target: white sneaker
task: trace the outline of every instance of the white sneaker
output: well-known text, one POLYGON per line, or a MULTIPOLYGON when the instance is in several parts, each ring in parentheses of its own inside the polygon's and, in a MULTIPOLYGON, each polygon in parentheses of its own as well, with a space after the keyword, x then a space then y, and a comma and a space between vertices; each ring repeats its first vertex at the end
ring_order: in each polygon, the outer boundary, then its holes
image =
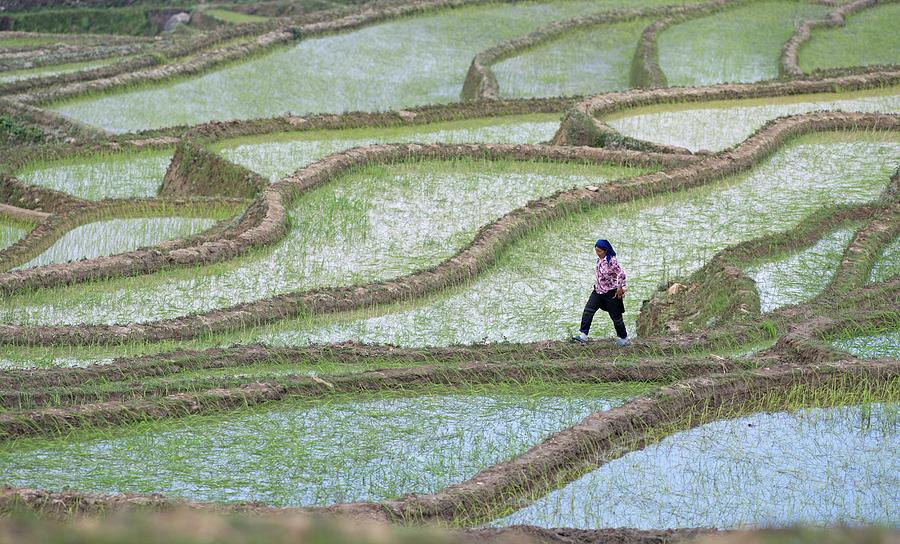
POLYGON ((573 342, 577 342, 582 344, 586 344, 588 341, 588 335, 582 332, 580 332, 577 334, 572 336, 571 339, 573 342))
POLYGON ((620 347, 624 347, 630 345, 630 340, 627 336, 626 338, 617 338, 616 341, 616 345, 620 347))

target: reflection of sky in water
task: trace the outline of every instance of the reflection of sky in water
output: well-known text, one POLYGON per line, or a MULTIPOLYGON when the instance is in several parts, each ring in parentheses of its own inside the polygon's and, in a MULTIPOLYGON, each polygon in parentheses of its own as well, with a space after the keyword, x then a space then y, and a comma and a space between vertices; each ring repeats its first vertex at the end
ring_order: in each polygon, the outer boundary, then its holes
POLYGON ((79 442, 70 439, 21 445, 0 450, 0 480, 8 484, 59 490, 67 486, 78 490, 102 492, 154 492, 200 500, 257 500, 278 505, 305 505, 364 500, 383 500, 406 492, 427 493, 466 479, 480 470, 524 451, 550 434, 573 425, 591 413, 619 405, 623 401, 598 398, 531 397, 500 394, 495 397, 447 395, 330 404, 290 409, 280 408, 249 414, 224 415, 220 420, 196 420, 138 434, 79 442))
POLYGON ((852 239, 856 229, 848 228, 836 231, 824 237, 813 246, 779 260, 766 263, 746 270, 747 275, 755 281, 760 295, 761 312, 769 312, 786 305, 799 304, 810 299, 826 287, 833 277, 845 249, 852 239))
POLYGON ((792 413, 758 414, 734 420, 719 421, 670 436, 663 441, 613 461, 507 517, 495 521, 496 525, 530 524, 548 527, 634 527, 643 529, 689 527, 783 526, 798 523, 818 525, 881 523, 900 527, 900 427, 896 405, 872 405, 870 413, 859 407, 808 409, 792 413))
MULTIPOLYGON (((869 201, 880 193, 890 175, 891 161, 900 151, 900 143, 861 143, 797 144, 780 152, 736 183, 725 187, 709 188, 577 214, 563 220, 516 245, 502 256, 497 266, 462 288, 424 301, 412 309, 396 310, 380 315, 311 326, 305 324, 260 332, 257 338, 267 343, 290 344, 352 340, 368 343, 387 343, 418 346, 476 342, 531 341, 565 337, 576 329, 589 291, 595 257, 590 249, 596 237, 610 238, 629 277, 629 293, 626 299, 626 321, 631 331, 642 300, 650 297, 661 281, 695 271, 719 250, 744 240, 789 229, 810 213, 839 199, 844 203, 869 201)), ((601 337, 614 334, 608 315, 597 313, 591 335, 601 337)))
POLYGON ((635 171, 618 168, 514 163, 463 162, 461 168, 449 164, 444 171, 430 163, 369 167, 305 195, 288 212, 292 227, 283 240, 238 260, 206 268, 174 270, 148 276, 107 282, 100 291, 95 285, 56 290, 59 295, 38 302, 5 299, 0 305, 0 320, 46 324, 143 322, 225 307, 290 291, 337 285, 352 285, 403 275, 432 266, 451 256, 473 238, 478 228, 537 197, 575 186, 603 183, 605 173, 616 177, 629 175, 635 171))
POLYGON ((215 219, 169 217, 160 218, 116 219, 86 224, 69 231, 42 253, 19 268, 30 268, 44 265, 111 255, 158 244, 163 241, 192 235, 207 229, 215 223, 215 219))
POLYGON ((450 128, 430 131, 425 127, 403 130, 386 128, 383 135, 374 134, 368 137, 338 137, 336 133, 331 138, 313 139, 300 137, 292 140, 240 144, 236 146, 223 148, 220 152, 225 158, 260 174, 274 182, 302 167, 328 155, 354 147, 380 143, 467 143, 478 142, 501 143, 537 143, 550 140, 559 126, 559 120, 524 122, 505 122, 500 117, 495 124, 468 128, 450 128))
POLYGON ((836 339, 831 343, 837 348, 846 351, 858 357, 871 359, 880 358, 891 358, 900 359, 900 330, 878 334, 836 339))
POLYGON ((628 136, 653 142, 684 147, 694 151, 703 149, 716 151, 738 144, 771 119, 783 116, 821 110, 833 110, 894 113, 900 112, 900 93, 892 95, 863 97, 848 99, 826 99, 794 103, 779 103, 741 106, 738 100, 725 107, 696 107, 692 109, 682 109, 678 107, 673 111, 636 112, 626 116, 614 115, 608 124, 628 136))

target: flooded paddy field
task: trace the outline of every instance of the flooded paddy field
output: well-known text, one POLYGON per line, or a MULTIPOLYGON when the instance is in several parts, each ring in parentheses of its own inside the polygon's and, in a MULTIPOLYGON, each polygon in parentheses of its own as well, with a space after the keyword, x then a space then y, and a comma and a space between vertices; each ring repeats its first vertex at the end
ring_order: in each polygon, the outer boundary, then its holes
MULTIPOLYGON (((795 0, 690 1, 662 0, 426 1, 309 3, 286 1, 169 4, 154 0, 124 8, 98 0, 98 9, 71 7, 68 33, 38 7, 17 4, 2 16, 51 26, 40 32, 0 32, 0 518, 27 513, 30 527, 79 515, 101 533, 112 529, 100 512, 189 508, 245 526, 248 511, 265 523, 324 515, 354 527, 397 524, 414 536, 422 524, 461 542, 534 541, 692 542, 708 530, 803 528, 827 543, 856 528, 879 528, 873 544, 900 530, 900 341, 896 311, 900 302, 900 62, 896 3, 795 0), (627 276, 623 317, 629 339, 618 339, 608 314, 597 312, 586 343, 572 339, 594 282, 597 239, 609 239, 627 276)), ((176 534, 196 524, 167 524, 176 534)))

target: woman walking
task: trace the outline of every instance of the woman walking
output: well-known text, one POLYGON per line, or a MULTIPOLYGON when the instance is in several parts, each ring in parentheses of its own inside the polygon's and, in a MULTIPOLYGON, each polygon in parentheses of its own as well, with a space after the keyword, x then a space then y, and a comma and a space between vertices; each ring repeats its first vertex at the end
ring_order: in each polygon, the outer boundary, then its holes
POLYGON ((595 278, 594 287, 584 309, 579 333, 573 336, 572 340, 581 343, 586 343, 594 315, 599 308, 609 314, 612 320, 618 337, 616 341, 618 346, 622 347, 630 344, 623 318, 624 308, 623 300, 626 289, 626 275, 615 257, 616 253, 608 240, 600 239, 595 243, 595 252, 598 258, 595 270, 595 278))

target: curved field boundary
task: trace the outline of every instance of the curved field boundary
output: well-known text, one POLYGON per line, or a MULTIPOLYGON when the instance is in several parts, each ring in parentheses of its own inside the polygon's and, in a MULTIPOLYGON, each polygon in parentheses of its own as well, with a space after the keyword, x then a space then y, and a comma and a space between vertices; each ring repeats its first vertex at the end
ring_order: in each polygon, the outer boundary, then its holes
MULTIPOLYGON (((395 519, 406 521, 447 521, 457 523, 485 518, 485 514, 501 511, 520 497, 543 494, 557 487, 561 478, 601 465, 610 459, 646 445, 646 432, 656 426, 676 421, 703 408, 713 409, 749 401, 761 394, 788 390, 799 385, 824 386, 838 383, 885 382, 900 378, 900 361, 890 360, 860 362, 852 360, 847 362, 808 366, 780 366, 717 377, 697 378, 662 387, 656 394, 640 398, 606 412, 592 414, 573 427, 550 436, 547 440, 512 460, 487 468, 468 480, 427 496, 414 496, 384 503, 395 519)), ((702 423, 693 417, 693 424, 702 423)))
MULTIPOLYGON (((47 249, 68 232, 79 226, 101 220, 120 218, 157 217, 188 214, 194 216, 198 210, 223 207, 237 211, 247 203, 243 199, 215 198, 144 198, 140 199, 110 199, 75 208, 60 214, 46 214, 38 225, 23 238, 0 252, 0 270, 8 270, 27 262, 47 249)), ((14 275, 49 275, 70 273, 78 277, 77 270, 83 266, 91 267, 106 258, 47 265, 8 273, 14 275)), ((226 219, 195 236, 201 239, 216 235, 233 220, 226 219)), ((164 242, 157 248, 173 248, 186 245, 190 239, 178 239, 164 242)))
MULTIPOLYGON (((214 238, 202 238, 192 245, 180 244, 85 261, 51 269, 13 272, 0 274, 0 293, 10 293, 25 289, 54 286, 109 277, 141 274, 174 266, 193 266, 218 262, 235 257, 252 248, 270 244, 282 238, 286 231, 286 206, 301 194, 324 184, 355 167, 376 163, 402 161, 410 158, 451 159, 465 157, 489 159, 570 161, 627 165, 662 165, 667 168, 697 161, 678 157, 640 153, 631 151, 611 151, 588 148, 564 148, 536 145, 488 144, 452 145, 442 144, 399 144, 395 145, 376 145, 353 149, 333 155, 301 169, 284 179, 267 187, 250 206, 237 225, 214 238)), ((209 154, 218 161, 225 161, 217 156, 209 154)))
POLYGON ((632 86, 636 88, 646 88, 667 87, 667 80, 659 64, 657 38, 660 33, 672 25, 709 15, 744 3, 748 0, 732 0, 713 3, 708 9, 675 14, 666 17, 650 24, 642 33, 632 62, 631 81, 632 86))
POLYGON ((741 84, 722 84, 709 86, 682 88, 662 88, 608 93, 588 98, 578 103, 568 111, 551 143, 555 145, 588 145, 597 147, 626 148, 642 150, 660 150, 672 152, 692 153, 685 149, 664 146, 625 136, 597 118, 603 115, 636 107, 670 103, 686 103, 809 94, 832 93, 838 91, 853 91, 894 85, 900 82, 900 69, 879 69, 854 75, 807 79, 784 82, 768 82, 741 84))
MULTIPOLYGON (((259 120, 205 123, 191 128, 183 137, 144 135, 112 138, 88 143, 36 146, 6 157, 4 168, 13 171, 34 160, 60 159, 98 151, 114 152, 129 149, 167 148, 192 138, 206 144, 233 137, 284 131, 298 132, 325 129, 336 129, 378 126, 419 126, 442 121, 542 112, 562 112, 572 101, 559 99, 526 99, 474 104, 456 104, 418 108, 393 112, 329 114, 301 117, 290 116, 259 120)), ((5 280, 0 273, 0 291, 21 289, 24 284, 41 287, 82 282, 112 276, 143 274, 177 266, 193 266, 197 263, 183 254, 177 259, 155 259, 153 263, 144 261, 140 267, 113 265, 104 259, 94 274, 82 270, 77 276, 71 276, 60 270, 50 275, 41 275, 40 283, 30 283, 32 276, 21 277, 15 280, 5 280)), ((92 202, 8 177, 0 183, 0 202, 7 202, 22 207, 65 213, 73 207, 90 206, 92 202)), ((222 233, 221 240, 237 237, 269 218, 266 231, 283 221, 279 211, 268 207, 268 196, 256 200, 244 222, 222 233)), ((229 258, 249 248, 231 246, 225 251, 208 244, 218 240, 209 236, 202 240, 201 250, 207 263, 229 258)), ((212 162, 226 165, 252 177, 252 172, 207 152, 198 146, 193 146, 212 162)), ((164 253, 176 248, 168 244, 149 250, 164 253)), ((213 190, 218 181, 211 179, 202 183, 213 190)), ((587 152, 585 160, 594 160, 597 154, 587 152)), ((275 237, 259 243, 273 243, 279 237, 275 237)), ((124 257, 143 259, 142 255, 130 255, 124 257)), ((275 199, 280 199, 280 194, 274 194, 275 199)))
POLYGON ((69 138, 78 138, 93 139, 105 137, 109 134, 104 130, 90 126, 49 111, 11 100, 5 97, 0 97, 0 113, 23 120, 28 124, 38 127, 44 134, 44 138, 48 140, 65 140, 69 138))
MULTIPOLYGON (((184 340, 202 335, 269 323, 303 313, 320 314, 345 311, 419 297, 475 277, 492 264, 500 252, 525 233, 577 210, 632 200, 653 194, 677 191, 699 186, 728 175, 747 170, 793 137, 808 132, 840 130, 900 130, 900 116, 831 112, 780 118, 768 124, 735 148, 703 160, 683 161, 683 156, 645 154, 636 152, 596 150, 595 159, 630 164, 692 164, 635 178, 608 182, 601 191, 594 188, 577 188, 536 200, 481 228, 473 241, 451 258, 430 269, 395 279, 361 286, 326 288, 302 292, 291 292, 223 309, 141 324, 51 326, 0 324, 0 342, 38 345, 61 344, 108 344, 132 341, 184 340)), ((411 156, 432 159, 452 158, 586 160, 592 148, 567 148, 550 146, 405 144, 401 145, 373 145, 333 155, 305 168, 277 183, 261 199, 270 197, 269 210, 277 206, 284 217, 283 202, 330 179, 354 166, 402 160, 411 156)), ((203 263, 213 252, 201 254, 197 249, 179 249, 168 254, 172 259, 203 263)), ((29 283, 5 273, 0 278, 11 289, 19 289, 29 283)), ((268 233, 282 233, 285 225, 281 219, 268 233)), ((249 243, 254 237, 245 233, 240 236, 249 243)), ((128 262, 118 268, 127 269, 135 264, 128 262)), ((209 242, 229 246, 227 242, 209 242)))
MULTIPOLYGON (((878 219, 869 220, 874 215, 893 214, 889 207, 874 205, 860 205, 822 210, 814 214, 790 230, 743 242, 720 251, 702 267, 687 278, 673 280, 661 288, 643 303, 636 324, 638 336, 646 336, 679 333, 687 321, 693 324, 692 328, 701 327, 706 320, 711 318, 723 325, 736 322, 749 323, 760 319, 760 296, 756 283, 742 270, 746 264, 767 256, 796 251, 813 245, 826 234, 841 225, 851 221, 870 220, 857 234, 873 227, 878 219), (722 295, 728 299, 728 305, 722 309, 722 295)), ((876 244, 870 258, 876 257, 881 246, 876 244)), ((857 282, 842 280, 838 284, 849 283, 857 287, 857 282)))
POLYGON ((800 47, 811 38, 811 31, 815 28, 833 27, 844 26, 846 16, 880 4, 889 3, 893 0, 857 0, 839 7, 829 13, 822 19, 805 21, 798 25, 794 33, 784 45, 780 54, 779 73, 784 76, 800 76, 805 75, 798 63, 798 55, 800 47))
MULTIPOLYGON (((676 376, 707 376, 738 371, 743 367, 735 362, 699 359, 681 364, 671 364, 666 360, 630 365, 597 364, 593 362, 568 364, 506 364, 474 363, 454 368, 440 368, 429 366, 372 370, 343 375, 318 377, 294 376, 218 388, 205 388, 201 391, 167 394, 164 385, 156 392, 166 395, 154 397, 151 389, 146 396, 134 397, 134 392, 126 391, 124 400, 116 399, 115 393, 108 396, 113 399, 97 403, 85 403, 0 413, 0 441, 29 436, 53 436, 84 428, 93 428, 228 411, 297 397, 318 398, 337 392, 353 392, 398 389, 437 383, 450 386, 504 382, 520 382, 535 378, 587 383, 630 381, 670 382, 676 376)), ((20 393, 12 392, 1 397, 13 405, 20 393)), ((33 401, 40 403, 47 400, 43 393, 35 391, 33 401)), ((84 400, 74 390, 73 401, 84 400)))
MULTIPOLYGON (((900 378, 900 360, 861 361, 849 359, 829 364, 793 365, 782 364, 762 369, 693 378, 662 387, 649 395, 631 401, 620 407, 590 415, 572 427, 554 434, 519 456, 485 469, 466 481, 449 486, 431 495, 410 495, 381 503, 338 504, 325 508, 296 508, 291 511, 366 512, 392 521, 413 522, 441 521, 459 524, 486 519, 514 504, 520 505, 523 497, 535 497, 555 489, 561 480, 568 480, 607 461, 644 446, 653 428, 680 421, 700 409, 717 409, 749 402, 766 394, 787 391, 796 386, 824 386, 887 382, 900 378)), ((0 425, 4 439, 32 436, 50 436, 88 427, 122 424, 246 407, 279 400, 293 394, 316 396, 335 390, 350 391, 375 387, 398 387, 413 383, 470 383, 481 380, 504 380, 504 374, 491 369, 470 369, 463 372, 445 372, 438 376, 427 369, 394 369, 352 377, 336 377, 328 386, 308 378, 285 384, 257 383, 234 389, 213 389, 200 394, 180 394, 152 400, 135 400, 0 414, 0 425)), ((584 366, 584 374, 568 375, 572 379, 597 380, 597 366, 584 366)), ((276 512, 284 510, 255 505, 259 509, 276 512)), ((703 423, 699 418, 691 418, 691 426, 703 423)), ((215 503, 192 503, 213 507, 215 503)))
POLYGON ((732 2, 745 0, 714 0, 703 4, 676 5, 638 9, 624 9, 603 11, 589 15, 579 16, 555 22, 523 36, 507 40, 478 53, 473 59, 465 79, 461 96, 461 100, 494 100, 499 98, 499 88, 496 78, 491 69, 492 65, 541 44, 561 37, 571 31, 592 26, 628 21, 640 18, 662 16, 674 16, 696 13, 706 13, 718 10, 732 2))
POLYGON ((389 4, 365 5, 342 17, 280 28, 257 36, 246 43, 232 45, 198 54, 186 60, 141 71, 124 70, 118 75, 63 85, 11 96, 14 101, 30 104, 39 104, 85 94, 107 91, 119 87, 159 82, 178 77, 198 74, 224 63, 235 61, 294 40, 354 29, 388 20, 427 12, 438 9, 459 7, 487 3, 494 0, 411 0, 401 4, 389 4))
MULTIPOLYGON (((145 42, 113 44, 94 45, 45 47, 32 50, 13 53, 8 53, 0 48, 0 71, 22 70, 78 62, 101 60, 116 56, 124 56, 133 55, 148 49, 149 44, 145 42)), ((13 92, 6 82, 0 88, 0 93, 13 92)))

